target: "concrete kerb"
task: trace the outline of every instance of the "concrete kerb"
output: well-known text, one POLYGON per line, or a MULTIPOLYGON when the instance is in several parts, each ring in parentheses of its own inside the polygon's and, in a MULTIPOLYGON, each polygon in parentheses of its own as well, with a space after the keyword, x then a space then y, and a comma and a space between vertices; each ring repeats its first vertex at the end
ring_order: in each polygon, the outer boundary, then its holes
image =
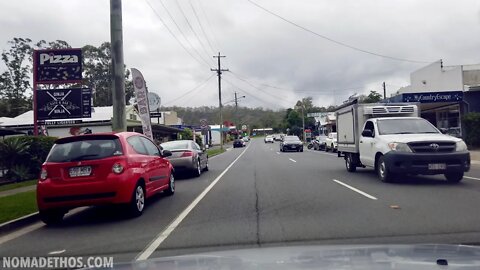
POLYGON ((38 211, 19 218, 9 221, 0 224, 0 234, 2 234, 6 232, 12 231, 21 227, 32 224, 40 220, 38 211))

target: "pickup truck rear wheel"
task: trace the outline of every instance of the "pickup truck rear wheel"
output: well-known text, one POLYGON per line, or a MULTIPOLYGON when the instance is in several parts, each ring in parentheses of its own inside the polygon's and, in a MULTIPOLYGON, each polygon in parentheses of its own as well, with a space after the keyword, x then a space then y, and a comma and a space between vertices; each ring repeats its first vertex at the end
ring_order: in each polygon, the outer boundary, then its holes
POLYGON ((463 178, 464 174, 463 172, 458 172, 460 173, 455 172, 457 173, 445 173, 444 175, 448 182, 452 183, 456 183, 460 182, 463 178))
POLYGON ((353 161, 353 159, 351 155, 352 154, 347 153, 345 159, 346 168, 348 172, 355 172, 356 170, 356 165, 353 161))
POLYGON ((390 172, 389 172, 387 167, 383 156, 380 156, 377 161, 376 168, 377 174, 381 181, 384 182, 391 182, 393 178, 393 174, 390 172))

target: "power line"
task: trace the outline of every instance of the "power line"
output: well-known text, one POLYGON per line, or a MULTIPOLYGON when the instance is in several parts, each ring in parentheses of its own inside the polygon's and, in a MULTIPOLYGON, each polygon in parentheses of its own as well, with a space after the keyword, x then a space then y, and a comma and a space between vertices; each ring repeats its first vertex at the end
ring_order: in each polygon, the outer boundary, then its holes
MULTIPOLYGON (((238 79, 246 83, 257 90, 267 95, 271 96, 271 94, 267 92, 266 92, 262 89, 257 87, 251 83, 247 80, 239 77, 234 73, 230 73, 233 75, 238 79)), ((276 99, 279 99, 289 103, 291 102, 291 100, 287 100, 279 96, 275 96, 276 99)))
MULTIPOLYGON (((211 56, 210 55, 206 49, 203 43, 199 37, 196 32, 193 28, 191 24, 183 10, 178 0, 175 0, 175 2, 179 9, 185 19, 187 23, 187 24, 191 30, 198 41, 203 50, 207 56, 211 56)), ((209 57, 208 59, 210 59, 209 57)))
POLYGON ((264 104, 268 104, 274 107, 279 107, 279 104, 276 104, 269 101, 267 101, 261 98, 256 96, 256 95, 251 92, 244 89, 234 84, 228 80, 224 78, 223 80, 240 91, 244 93, 249 95, 249 97, 252 97, 257 100, 264 104))
MULTIPOLYGON (((319 90, 297 90, 284 88, 276 86, 263 83, 257 83, 257 85, 259 85, 270 88, 281 90, 288 92, 301 93, 309 93, 324 94, 329 95, 333 92, 341 92, 349 90, 357 90, 363 88, 363 86, 352 87, 350 88, 339 89, 319 90)), ((240 79, 247 80, 245 76, 239 74, 233 71, 230 71, 233 75, 240 79)))
MULTIPOLYGON (((181 28, 177 23, 173 16, 169 11, 165 4, 164 4, 162 0, 159 0, 159 1, 166 12, 175 25, 178 30, 183 37, 190 46, 194 52, 198 55, 199 58, 210 66, 209 62, 204 58, 190 41, 185 34, 181 29, 181 28)), ((208 57, 207 59, 209 59, 208 57)))
POLYGON ((211 74, 207 79, 203 81, 199 84, 190 90, 180 96, 169 101, 164 104, 167 104, 172 103, 178 100, 195 91, 201 89, 201 87, 205 85, 214 75, 215 74, 211 74))
POLYGON ((373 52, 353 46, 333 39, 309 29, 296 23, 277 14, 271 11, 255 2, 251 0, 246 0, 255 6, 272 15, 296 27, 312 34, 316 36, 329 41, 338 45, 352 49, 357 51, 376 56, 393 60, 398 61, 415 63, 420 64, 431 63, 431 61, 423 61, 407 59, 395 57, 390 56, 373 52))
POLYGON ((203 62, 197 59, 184 45, 176 36, 173 32, 168 26, 151 4, 148 0, 145 0, 148 5, 157 17, 168 31, 187 53, 200 64, 204 64, 209 67, 211 66, 207 63, 209 62, 203 62))
POLYGON ((203 15, 204 16, 208 26, 211 30, 211 33, 213 38, 214 44, 215 42, 217 46, 220 50, 222 47, 215 35, 215 31, 214 31, 209 19, 208 16, 207 16, 202 4, 202 0, 199 0, 198 3, 200 7, 200 9, 203 15))
POLYGON ((215 51, 205 31, 203 26, 195 9, 195 8, 190 0, 189 3, 191 7, 195 17, 205 38, 210 48, 212 53, 216 52, 215 51))

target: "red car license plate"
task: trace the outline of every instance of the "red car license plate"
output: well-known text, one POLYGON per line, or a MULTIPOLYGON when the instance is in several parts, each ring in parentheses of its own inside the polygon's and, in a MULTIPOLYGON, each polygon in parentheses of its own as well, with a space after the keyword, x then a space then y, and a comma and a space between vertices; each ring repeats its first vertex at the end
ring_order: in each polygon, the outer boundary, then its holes
POLYGON ((91 174, 92 170, 91 166, 83 166, 79 167, 73 167, 69 169, 69 173, 70 177, 75 177, 88 176, 91 174))
POLYGON ((431 170, 445 170, 446 168, 446 164, 442 163, 438 163, 440 164, 428 164, 428 169, 431 170))

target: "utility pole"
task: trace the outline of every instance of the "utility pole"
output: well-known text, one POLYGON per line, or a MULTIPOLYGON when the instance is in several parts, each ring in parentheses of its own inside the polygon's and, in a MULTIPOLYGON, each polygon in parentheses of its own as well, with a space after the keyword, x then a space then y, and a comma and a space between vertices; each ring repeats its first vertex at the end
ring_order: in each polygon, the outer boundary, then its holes
POLYGON ((221 58, 227 56, 222 56, 219 51, 218 56, 214 56, 212 57, 217 58, 218 62, 218 68, 216 69, 211 69, 211 71, 215 71, 217 72, 218 80, 219 101, 219 105, 220 123, 220 146, 223 151, 223 117, 222 110, 221 91, 221 79, 222 71, 230 71, 227 69, 221 69, 221 58))
POLYGON ((112 69, 112 103, 113 107, 112 128, 113 131, 126 131, 126 112, 125 89, 125 78, 123 50, 123 41, 122 18, 122 4, 121 0, 110 0, 110 22, 112 69))
MULTIPOLYGON (((237 92, 234 92, 235 111, 235 118, 236 126, 240 125, 239 124, 238 113, 238 100, 241 98, 245 98, 245 96, 241 96, 239 97, 237 96, 237 92)), ((238 132, 238 127, 237 130, 238 132)))
POLYGON ((388 98, 386 96, 386 86, 385 82, 383 82, 383 85, 384 99, 388 98))
POLYGON ((302 129, 303 135, 303 141, 306 142, 305 124, 304 106, 303 100, 302 102, 302 108, 301 106, 302 110, 302 125, 303 131, 302 129))
MULTIPOLYGON (((237 111, 238 109, 238 105, 237 92, 234 92, 234 96, 235 108, 235 122, 237 127, 239 126, 238 119, 237 111)), ((237 129, 237 135, 238 133, 238 127, 237 129)))

